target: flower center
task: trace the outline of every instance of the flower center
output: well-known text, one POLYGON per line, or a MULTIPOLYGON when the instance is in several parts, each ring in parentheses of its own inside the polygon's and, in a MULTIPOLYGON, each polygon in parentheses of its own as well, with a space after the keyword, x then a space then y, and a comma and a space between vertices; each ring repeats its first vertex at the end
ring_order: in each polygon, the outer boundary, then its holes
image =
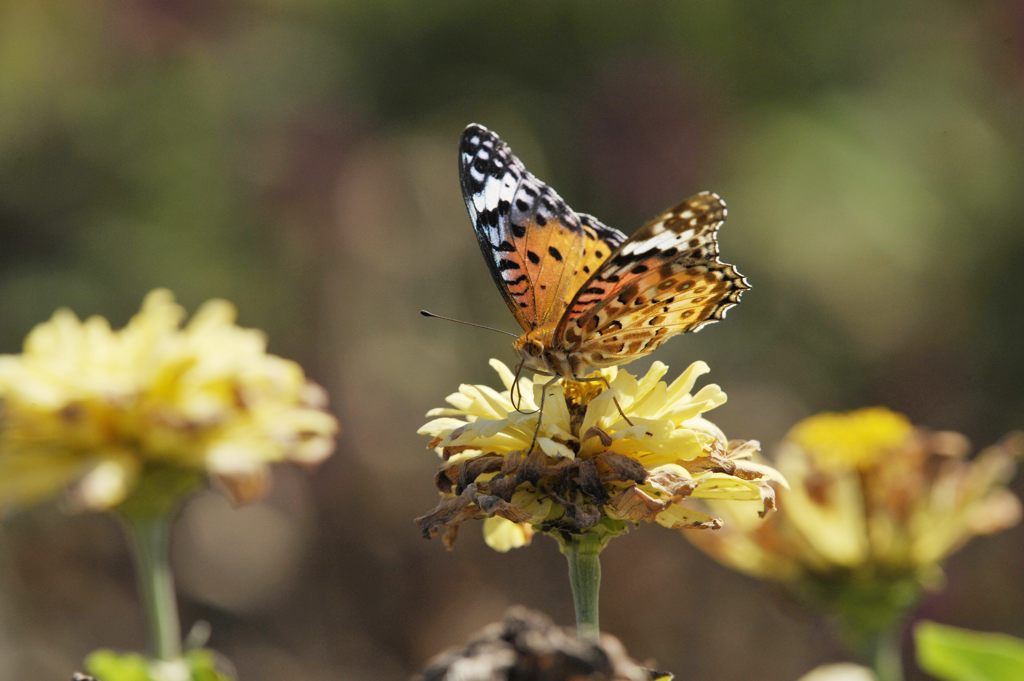
POLYGON ((603 381, 577 381, 570 379, 563 379, 562 384, 563 390, 567 404, 570 409, 577 407, 586 407, 589 402, 600 394, 605 388, 603 381))
POLYGON ((827 467, 852 468, 864 468, 872 466, 881 458, 904 446, 913 433, 913 427, 905 417, 883 408, 866 408, 842 414, 825 413, 806 419, 793 428, 789 437, 813 457, 818 464, 827 467))

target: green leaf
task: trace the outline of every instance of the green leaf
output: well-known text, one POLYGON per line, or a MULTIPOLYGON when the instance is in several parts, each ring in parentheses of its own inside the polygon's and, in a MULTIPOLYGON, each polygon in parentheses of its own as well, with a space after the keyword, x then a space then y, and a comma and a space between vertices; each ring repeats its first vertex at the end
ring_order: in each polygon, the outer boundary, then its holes
MULTIPOLYGON (((88 671, 99 681, 163 681, 167 675, 166 667, 161 674, 162 663, 151 661, 141 655, 134 653, 119 653, 108 650, 98 650, 88 656, 85 663, 88 671)), ((218 660, 216 654, 209 650, 201 649, 190 651, 184 655, 183 660, 190 672, 190 681, 234 681, 231 677, 218 670, 218 660)))
POLYGON ((109 650, 99 650, 92 653, 87 657, 85 662, 87 670, 100 681, 151 681, 148 662, 143 656, 136 654, 122 654, 109 650))
POLYGON ((922 622, 915 630, 918 663, 923 670, 944 681, 1017 681, 1024 678, 1024 640, 1004 634, 978 632, 942 625, 932 622, 922 622))
POLYGON ((201 649, 188 652, 185 656, 192 673, 192 681, 234 681, 231 677, 223 673, 217 669, 217 656, 210 650, 201 649))

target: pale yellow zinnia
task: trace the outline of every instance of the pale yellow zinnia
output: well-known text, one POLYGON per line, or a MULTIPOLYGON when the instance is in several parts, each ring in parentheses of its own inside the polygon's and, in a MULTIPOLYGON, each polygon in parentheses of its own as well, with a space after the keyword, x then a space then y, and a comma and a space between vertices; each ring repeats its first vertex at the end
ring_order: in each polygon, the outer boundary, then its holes
POLYGON ((430 421, 420 429, 443 460, 436 482, 443 499, 435 510, 417 521, 426 536, 442 535, 450 547, 462 522, 471 518, 485 518, 485 540, 498 551, 528 544, 534 532, 575 535, 586 533, 611 536, 640 521, 653 521, 670 528, 718 528, 722 521, 691 502, 708 499, 757 501, 762 511, 772 508, 775 493, 769 482, 782 480, 773 469, 750 461, 758 446, 754 441, 729 441, 719 428, 702 415, 727 401, 724 392, 714 383, 693 392, 697 379, 709 370, 704 362, 695 362, 670 384, 662 380, 669 368, 656 361, 642 378, 614 368, 601 372, 609 387, 598 381, 582 382, 560 379, 548 387, 539 429, 537 425, 542 387, 549 377, 521 377, 513 392, 514 374, 502 362, 491 360, 504 390, 482 385, 464 385, 447 399, 450 406, 429 411, 430 421))
POLYGON ((115 330, 100 316, 81 321, 72 312, 61 309, 27 336, 22 354, 0 356, 0 509, 24 506, 67 489, 82 507, 114 508, 141 488, 165 488, 209 473, 239 502, 254 498, 266 488, 268 465, 280 460, 317 464, 331 453, 338 426, 325 408, 325 391, 307 379, 299 364, 267 353, 264 333, 235 325, 235 307, 223 300, 207 301, 184 327, 185 312, 165 289, 148 294, 141 311, 122 329, 115 330))
POLYGON ((1019 521, 1021 504, 1006 485, 1014 474, 1022 443, 1020 436, 1011 436, 969 460, 967 440, 959 434, 918 429, 906 417, 879 406, 845 413, 828 413, 810 417, 794 426, 777 451, 774 463, 791 484, 776 513, 763 522, 737 505, 715 507, 730 522, 722 531, 711 536, 690 536, 691 540, 720 561, 746 573, 784 583, 816 605, 835 612, 854 631, 885 626, 912 605, 922 590, 939 584, 942 560, 974 536, 999 531, 1019 521))

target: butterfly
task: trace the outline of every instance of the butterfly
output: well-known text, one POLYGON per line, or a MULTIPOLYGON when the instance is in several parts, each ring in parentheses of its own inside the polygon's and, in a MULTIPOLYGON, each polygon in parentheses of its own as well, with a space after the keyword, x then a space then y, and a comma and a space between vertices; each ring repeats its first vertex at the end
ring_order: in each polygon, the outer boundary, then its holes
POLYGON ((597 369, 628 363, 653 352, 672 335, 700 330, 706 324, 722 319, 750 285, 735 267, 719 260, 717 233, 728 215, 724 201, 711 191, 696 194, 644 224, 631 237, 600 222, 596 217, 572 210, 553 189, 530 173, 503 140, 483 126, 471 124, 463 132, 459 148, 459 173, 462 192, 482 252, 494 280, 523 331, 513 345, 521 360, 521 367, 549 375, 577 380, 597 369))

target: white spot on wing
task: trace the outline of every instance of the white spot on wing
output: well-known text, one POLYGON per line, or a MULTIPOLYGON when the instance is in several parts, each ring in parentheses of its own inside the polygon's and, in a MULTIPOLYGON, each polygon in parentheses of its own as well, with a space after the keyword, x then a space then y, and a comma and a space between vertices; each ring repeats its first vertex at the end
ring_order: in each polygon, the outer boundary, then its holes
POLYGON ((497 181, 489 180, 485 185, 483 194, 484 193, 485 200, 484 205, 489 209, 495 208, 497 206, 500 196, 501 186, 497 181))
POLYGON ((511 173, 506 173, 503 180, 502 189, 500 193, 500 199, 506 201, 511 202, 514 195, 517 182, 516 181, 516 177, 511 173))

